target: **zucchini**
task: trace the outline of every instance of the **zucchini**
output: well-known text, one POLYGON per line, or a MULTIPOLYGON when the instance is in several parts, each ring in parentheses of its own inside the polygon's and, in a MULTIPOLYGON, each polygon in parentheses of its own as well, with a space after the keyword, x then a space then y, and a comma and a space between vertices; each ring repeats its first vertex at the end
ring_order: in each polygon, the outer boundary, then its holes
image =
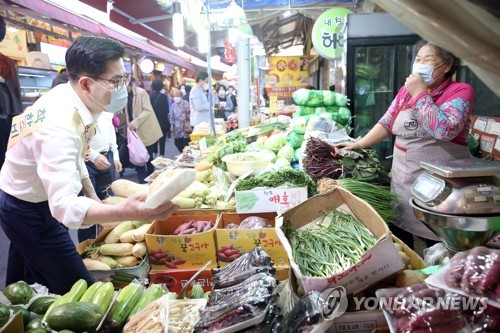
POLYGON ((135 314, 140 311, 146 307, 152 302, 161 297, 165 292, 162 287, 158 284, 151 284, 142 295, 138 302, 135 304, 130 313, 128 317, 128 321, 135 314))
POLYGON ((103 284, 103 282, 102 281, 98 281, 94 283, 85 291, 85 292, 82 296, 79 301, 84 302, 92 302, 92 300, 94 297, 97 291, 103 284))
POLYGON ((120 291, 117 297, 116 302, 111 315, 111 327, 116 329, 122 327, 125 323, 132 309, 139 300, 142 294, 142 285, 135 283, 131 283, 120 291))
POLYGON ((47 310, 43 318, 43 321, 47 322, 47 318, 51 311, 56 307, 64 304, 70 302, 74 302, 79 300, 87 289, 87 281, 81 279, 76 282, 68 292, 54 301, 47 310))
POLYGON ((53 308, 47 317, 47 325, 53 330, 59 331, 63 329, 69 329, 76 332, 93 331, 97 328, 104 315, 100 307, 95 304, 88 302, 69 302, 53 308))
POLYGON ((52 296, 42 296, 35 299, 28 308, 29 311, 40 315, 44 315, 47 311, 50 306, 55 302, 56 298, 52 296))
POLYGON ((114 292, 114 287, 112 282, 106 282, 98 289, 93 298, 91 302, 99 306, 103 312, 104 314, 107 311, 112 301, 113 296, 114 292))

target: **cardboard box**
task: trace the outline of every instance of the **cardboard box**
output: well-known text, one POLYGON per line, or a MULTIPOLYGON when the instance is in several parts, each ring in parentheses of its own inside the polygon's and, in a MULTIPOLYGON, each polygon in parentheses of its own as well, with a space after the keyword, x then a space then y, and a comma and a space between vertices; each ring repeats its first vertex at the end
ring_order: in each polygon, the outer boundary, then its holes
POLYGON ((280 267, 276 269, 275 278, 279 281, 284 281, 289 279, 290 273, 290 267, 288 266, 286 267, 280 267))
MULTIPOLYGON (((173 215, 165 221, 155 221, 149 231, 146 233, 145 238, 148 251, 152 256, 151 252, 160 250, 168 256, 184 261, 175 265, 180 269, 189 269, 200 268, 206 264, 210 259, 212 262, 209 268, 213 268, 217 267, 215 236, 215 229, 217 226, 217 215, 192 216, 190 215, 173 215), (214 227, 210 230, 205 232, 189 235, 173 235, 176 228, 184 223, 193 220, 197 220, 210 221, 214 223, 214 227)), ((167 269, 166 264, 157 264, 151 260, 152 270, 163 270, 167 269)))
MULTIPOLYGON (((120 288, 125 286, 130 282, 118 282, 122 279, 116 275, 125 274, 129 275, 129 279, 133 279, 133 275, 138 279, 143 279, 147 278, 150 270, 150 266, 147 257, 138 265, 139 266, 134 267, 118 269, 104 270, 90 270, 89 272, 91 277, 96 281, 101 281, 105 282, 112 281, 115 287, 120 288)), ((86 249, 91 245, 103 243, 107 235, 111 232, 112 228, 106 228, 101 232, 95 240, 90 239, 85 241, 81 243, 76 246, 77 251, 82 257, 86 257, 86 249)))
POLYGON ((402 247, 404 252, 409 256, 410 260, 410 265, 412 266, 413 270, 419 270, 427 267, 423 259, 402 241, 394 235, 392 235, 393 241, 395 243, 399 243, 402 247))
MULTIPOLYGON (((150 283, 165 284, 171 292, 175 292, 179 294, 182 288, 186 285, 189 280, 199 269, 178 269, 176 270, 163 270, 159 271, 155 270, 152 270, 149 275, 150 283)), ((191 284, 191 286, 196 285, 202 286, 205 292, 212 291, 212 274, 211 269, 207 269, 199 274, 191 284)), ((189 286, 188 291, 189 292, 191 288, 189 286)))
POLYGON ((18 311, 15 315, 11 317, 7 323, 2 327, 0 327, 0 332, 3 333, 17 333, 24 332, 24 326, 22 312, 18 311))
POLYGON ((339 317, 334 319, 331 326, 327 331, 327 333, 371 333, 374 329, 387 327, 387 323, 382 310, 375 310, 373 311, 367 311, 347 312, 339 317))
POLYGON ((338 187, 327 193, 318 195, 287 211, 277 218, 276 223, 277 234, 288 254, 292 270, 299 283, 306 293, 312 290, 322 291, 335 286, 344 286, 348 295, 358 292, 404 268, 403 263, 393 244, 390 232, 386 224, 374 209, 365 201, 353 195, 347 190, 338 187), (318 277, 308 277, 301 274, 297 265, 293 260, 291 245, 281 229, 285 221, 290 221, 295 229, 302 227, 324 215, 323 210, 331 210, 339 207, 348 210, 362 222, 374 235, 377 239, 375 245, 364 254, 358 263, 340 274, 326 278, 318 277))
POLYGON ((236 191, 235 195, 236 203, 236 211, 239 213, 253 213, 278 212, 282 209, 296 205, 308 199, 307 187, 298 187, 286 188, 282 188, 256 189, 245 191, 236 191))
MULTIPOLYGON (((222 213, 220 217, 218 226, 216 230, 217 251, 226 246, 232 246, 232 248, 239 250, 241 254, 248 252, 257 246, 261 246, 272 259, 276 268, 287 266, 288 268, 289 263, 288 256, 276 234, 275 223, 276 213, 236 214, 228 214, 222 213), (271 228, 255 229, 249 230, 229 229, 225 229, 228 224, 235 224, 240 225, 242 221, 251 216, 257 216, 267 219, 272 226, 271 228)), ((222 258, 218 255, 219 266, 224 267, 231 263, 235 259, 226 259, 222 258)))

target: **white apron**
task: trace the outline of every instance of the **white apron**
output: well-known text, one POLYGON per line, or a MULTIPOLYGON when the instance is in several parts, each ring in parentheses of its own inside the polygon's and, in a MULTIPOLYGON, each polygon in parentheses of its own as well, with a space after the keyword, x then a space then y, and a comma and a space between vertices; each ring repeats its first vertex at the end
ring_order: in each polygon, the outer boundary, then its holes
POLYGON ((396 116, 391 125, 391 131, 396 136, 391 174, 391 183, 392 191, 399 195, 400 199, 396 208, 398 212, 398 217, 395 224, 406 231, 421 237, 434 240, 439 240, 431 230, 415 217, 413 210, 409 203, 411 196, 411 187, 414 182, 420 173, 425 170, 419 166, 421 161, 429 162, 433 162, 467 158, 470 157, 468 147, 459 145, 450 141, 441 141, 434 138, 423 128, 423 124, 419 112, 404 105, 396 116))

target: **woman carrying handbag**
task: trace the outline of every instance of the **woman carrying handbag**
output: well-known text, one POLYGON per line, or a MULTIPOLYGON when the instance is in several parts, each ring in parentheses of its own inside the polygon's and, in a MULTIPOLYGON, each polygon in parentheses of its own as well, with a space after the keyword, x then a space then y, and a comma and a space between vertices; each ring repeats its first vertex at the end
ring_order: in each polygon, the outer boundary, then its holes
POLYGON ((192 130, 190 122, 190 107, 189 102, 182 99, 182 94, 179 89, 174 89, 172 94, 174 102, 172 104, 170 110, 170 123, 172 127, 171 131, 174 137, 174 143, 178 150, 182 153, 183 149, 188 145, 190 140, 189 135, 191 134, 192 130))

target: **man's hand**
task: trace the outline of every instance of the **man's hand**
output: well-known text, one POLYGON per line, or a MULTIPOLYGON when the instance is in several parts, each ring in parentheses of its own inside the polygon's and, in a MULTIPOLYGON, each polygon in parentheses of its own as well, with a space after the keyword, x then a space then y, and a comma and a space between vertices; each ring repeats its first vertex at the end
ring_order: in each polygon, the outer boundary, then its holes
POLYGON ((148 195, 147 193, 135 193, 129 197, 121 204, 117 205, 120 209, 121 215, 126 216, 130 220, 142 221, 147 222, 151 222, 155 220, 159 220, 164 221, 174 213, 174 212, 180 207, 170 202, 164 204, 155 209, 149 209, 139 208, 141 204, 145 201, 148 195))
POLYGON ((120 161, 118 160, 116 160, 114 161, 115 165, 115 171, 117 172, 121 172, 122 170, 122 165, 120 161))
POLYGON ((417 74, 410 74, 407 78, 405 82, 405 86, 408 91, 411 95, 414 98, 423 92, 427 91, 427 86, 420 74, 416 73, 417 74))
POLYGON ((93 162, 96 167, 100 170, 104 170, 108 169, 111 165, 108 160, 104 155, 100 154, 99 154, 93 162))
POLYGON ((85 153, 84 157, 83 158, 84 162, 87 163, 90 159, 90 148, 88 148, 85 153))
POLYGON ((131 131, 135 131, 136 130, 135 126, 131 123, 129 123, 128 127, 131 131))

